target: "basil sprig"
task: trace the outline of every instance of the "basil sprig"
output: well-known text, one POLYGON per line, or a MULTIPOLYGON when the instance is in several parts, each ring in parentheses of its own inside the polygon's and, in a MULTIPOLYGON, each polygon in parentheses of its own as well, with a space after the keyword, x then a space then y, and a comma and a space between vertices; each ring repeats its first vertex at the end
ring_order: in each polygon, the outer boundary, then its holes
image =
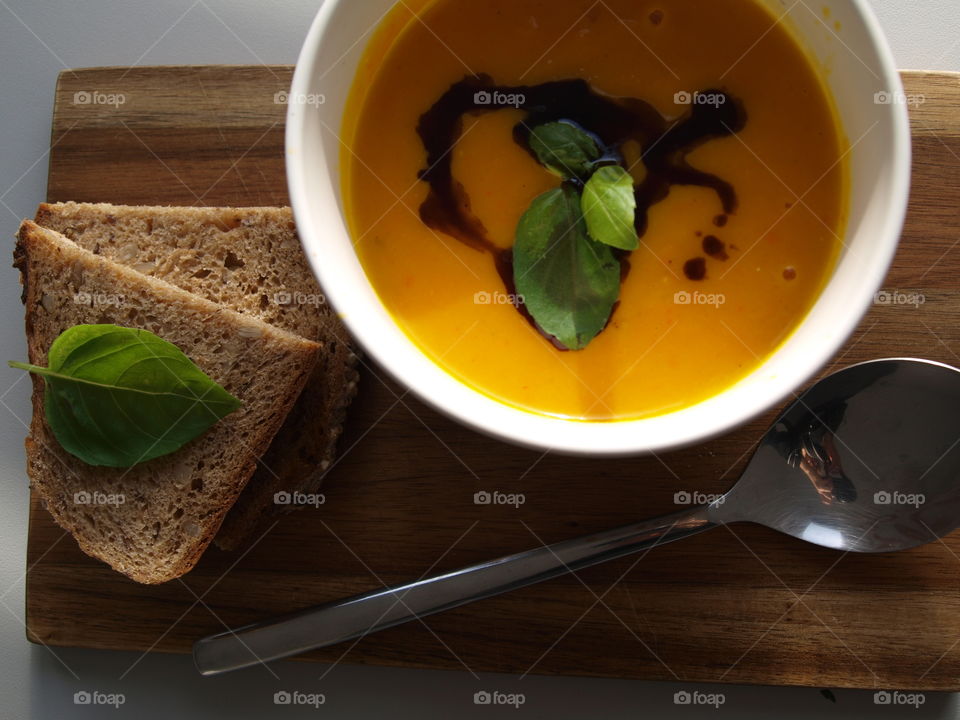
POLYGON ((634 224, 636 207, 632 176, 619 165, 598 166, 602 153, 595 139, 573 123, 561 121, 544 124, 531 130, 528 141, 531 149, 545 167, 564 178, 564 185, 536 197, 518 224, 513 251, 514 284, 528 311, 540 330, 569 350, 582 350, 605 328, 619 296, 620 286, 620 264, 612 249, 635 250, 639 244, 634 224))
POLYGON ((43 376, 45 382, 44 407, 47 422, 55 437, 65 450, 92 466, 129 467, 175 451, 241 406, 241 402, 205 374, 176 346, 147 331, 102 324, 74 326, 62 333, 49 348, 47 368, 10 361, 10 366, 43 376))

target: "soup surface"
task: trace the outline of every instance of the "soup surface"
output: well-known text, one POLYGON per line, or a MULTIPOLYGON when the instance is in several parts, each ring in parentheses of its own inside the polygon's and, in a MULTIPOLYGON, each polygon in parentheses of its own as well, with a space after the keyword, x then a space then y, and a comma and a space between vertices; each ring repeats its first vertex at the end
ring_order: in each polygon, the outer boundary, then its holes
POLYGON ((389 12, 368 44, 351 95, 342 129, 345 212, 361 263, 381 299, 402 328, 432 360, 461 381, 498 400, 534 412, 588 420, 634 419, 673 411, 718 394, 754 369, 787 338, 811 307, 829 275, 841 243, 846 204, 845 144, 818 73, 784 27, 755 0, 604 0, 440 0, 418 3, 407 0, 389 12), (646 137, 630 137, 617 148, 638 189, 658 171, 670 178, 661 191, 640 199, 639 249, 622 255, 620 298, 607 325, 583 350, 561 350, 518 309, 503 261, 508 260, 520 219, 536 197, 560 185, 561 179, 535 160, 514 134, 535 112, 565 104, 555 94, 573 80, 584 81, 590 95, 655 117, 646 137), (482 243, 439 221, 430 209, 431 176, 448 167, 450 185, 459 188, 451 211, 477 220, 482 243), (445 119, 453 138, 444 144, 437 123, 421 122, 425 116, 439 118, 459 82, 474 106, 445 119), (693 142, 679 136, 695 125, 688 119, 712 103, 721 131, 693 142), (712 184, 663 170, 676 165, 716 179, 712 184))

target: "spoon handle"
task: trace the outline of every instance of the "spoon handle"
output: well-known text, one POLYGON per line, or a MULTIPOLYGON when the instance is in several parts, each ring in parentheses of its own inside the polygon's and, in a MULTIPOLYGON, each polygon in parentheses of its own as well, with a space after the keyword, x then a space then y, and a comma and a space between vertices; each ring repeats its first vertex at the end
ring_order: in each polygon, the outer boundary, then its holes
POLYGON ((193 652, 196 665, 203 675, 212 675, 298 654, 353 639, 415 619, 546 580, 605 561, 688 536, 715 526, 708 515, 708 506, 701 505, 676 513, 507 556, 407 584, 376 590, 204 638, 195 643, 193 652))

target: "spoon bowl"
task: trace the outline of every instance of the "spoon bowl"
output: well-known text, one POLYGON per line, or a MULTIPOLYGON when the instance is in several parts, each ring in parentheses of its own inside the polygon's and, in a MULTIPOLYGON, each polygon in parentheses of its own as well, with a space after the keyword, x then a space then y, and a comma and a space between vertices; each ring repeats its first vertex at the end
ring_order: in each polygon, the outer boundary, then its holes
POLYGON ((894 359, 864 362, 829 375, 797 399, 767 432, 739 482, 709 509, 711 522, 752 521, 809 542, 846 551, 865 552, 892 552, 928 543, 956 529, 960 520, 960 371, 943 364, 921 360, 894 359))

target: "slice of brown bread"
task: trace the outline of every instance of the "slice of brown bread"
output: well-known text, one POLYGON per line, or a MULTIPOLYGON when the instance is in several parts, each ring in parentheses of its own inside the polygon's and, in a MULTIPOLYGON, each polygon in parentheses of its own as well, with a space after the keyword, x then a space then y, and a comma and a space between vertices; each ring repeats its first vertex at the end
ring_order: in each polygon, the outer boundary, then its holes
POLYGON ((60 232, 91 251, 235 310, 324 344, 324 350, 310 380, 254 475, 217 535, 216 543, 227 550, 239 546, 267 519, 296 506, 275 504, 274 495, 280 491, 315 493, 334 457, 346 410, 356 392, 357 375, 354 352, 346 330, 327 304, 303 254, 290 208, 216 208, 119 206, 107 204, 60 203, 40 205, 36 223, 60 232))
POLYGON ((214 536, 300 392, 315 365, 320 348, 317 343, 224 308, 156 278, 151 278, 82 249, 60 234, 25 220, 19 231, 14 263, 22 275, 29 357, 32 364, 46 365, 48 349, 61 332, 77 324, 109 323, 148 330, 180 347, 205 373, 244 402, 242 408, 215 424, 211 429, 172 454, 125 469, 90 466, 62 449, 43 418, 43 378, 33 375, 33 418, 26 443, 29 479, 58 523, 75 535, 81 549, 141 583, 159 583, 179 576, 191 569, 214 536), (108 499, 107 503, 84 503, 85 495, 108 499))

